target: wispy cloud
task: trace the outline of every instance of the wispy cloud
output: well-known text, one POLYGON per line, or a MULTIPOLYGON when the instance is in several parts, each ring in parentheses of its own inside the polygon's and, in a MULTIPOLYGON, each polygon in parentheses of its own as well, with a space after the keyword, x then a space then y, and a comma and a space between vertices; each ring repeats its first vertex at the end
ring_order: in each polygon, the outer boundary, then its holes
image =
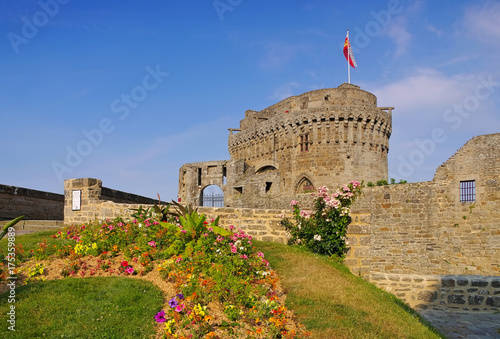
POLYGON ((407 26, 407 20, 403 17, 397 17, 392 21, 391 25, 387 28, 386 33, 394 42, 396 46, 395 56, 398 57, 404 54, 407 50, 411 40, 411 35, 408 31, 407 26))
POLYGON ((278 101, 280 101, 286 98, 298 94, 293 90, 300 87, 300 84, 292 81, 285 84, 275 89, 274 93, 268 98, 278 101))
POLYGON ((463 20, 463 26, 469 34, 482 41, 489 42, 493 42, 494 46, 498 46, 498 42, 500 41, 500 3, 496 1, 488 1, 481 6, 475 5, 466 9, 463 20))
POLYGON ((438 65, 437 66, 437 67, 441 67, 448 66, 464 62, 472 60, 478 58, 478 55, 462 55, 464 56, 455 57, 438 65))

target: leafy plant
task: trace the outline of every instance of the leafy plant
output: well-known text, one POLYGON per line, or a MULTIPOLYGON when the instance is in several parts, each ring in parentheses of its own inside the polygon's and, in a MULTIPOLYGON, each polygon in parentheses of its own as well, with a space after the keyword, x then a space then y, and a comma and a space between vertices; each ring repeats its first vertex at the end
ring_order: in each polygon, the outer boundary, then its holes
POLYGON ((8 229, 11 227, 12 227, 25 217, 26 216, 20 216, 9 222, 5 225, 1 233, 0 234, 0 240, 8 233, 8 229))

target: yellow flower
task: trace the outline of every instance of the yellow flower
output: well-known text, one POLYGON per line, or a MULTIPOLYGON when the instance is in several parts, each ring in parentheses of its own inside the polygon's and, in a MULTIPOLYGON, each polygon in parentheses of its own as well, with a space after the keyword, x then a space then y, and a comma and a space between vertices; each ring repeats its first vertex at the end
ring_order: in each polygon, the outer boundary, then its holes
POLYGON ((94 242, 92 245, 92 249, 97 249, 98 247, 96 243, 94 242))

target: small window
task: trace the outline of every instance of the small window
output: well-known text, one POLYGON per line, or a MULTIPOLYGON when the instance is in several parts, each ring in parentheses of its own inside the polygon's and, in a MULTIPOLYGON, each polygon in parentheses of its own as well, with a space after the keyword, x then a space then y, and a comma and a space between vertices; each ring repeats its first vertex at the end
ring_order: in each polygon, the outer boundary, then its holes
POLYGON ((202 169, 200 168, 198 168, 198 178, 197 176, 198 181, 197 179, 198 186, 201 186, 202 182, 202 169))
POLYGON ((300 150, 301 152, 305 152, 309 151, 309 138, 308 134, 305 134, 300 136, 300 150))
POLYGON ((460 181, 460 202, 475 202, 475 180, 470 180, 468 181, 460 181))
POLYGON ((266 182, 265 192, 268 193, 271 188, 272 184, 272 182, 266 182))

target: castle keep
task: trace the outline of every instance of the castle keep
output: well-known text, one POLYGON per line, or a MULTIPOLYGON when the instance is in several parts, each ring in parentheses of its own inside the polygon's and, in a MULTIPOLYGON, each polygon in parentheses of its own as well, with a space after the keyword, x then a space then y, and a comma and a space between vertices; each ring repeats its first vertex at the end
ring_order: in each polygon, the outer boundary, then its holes
POLYGON ((377 181, 388 177, 387 157, 392 126, 392 107, 377 107, 377 98, 371 93, 361 90, 358 86, 344 83, 337 88, 321 89, 290 97, 261 111, 248 110, 238 129, 231 128, 228 143, 231 160, 193 163, 182 165, 179 175, 179 197, 185 203, 203 206, 203 189, 209 185, 217 185, 223 190, 225 207, 272 208, 288 208, 290 200, 324 185, 335 188, 352 180, 377 181))

